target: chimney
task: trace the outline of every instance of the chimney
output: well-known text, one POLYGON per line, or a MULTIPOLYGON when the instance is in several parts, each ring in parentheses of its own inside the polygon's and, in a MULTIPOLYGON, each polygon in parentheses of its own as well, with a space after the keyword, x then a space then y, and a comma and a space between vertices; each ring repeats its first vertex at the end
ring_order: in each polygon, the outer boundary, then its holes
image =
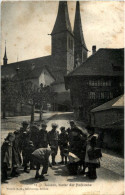
POLYGON ((92 55, 96 53, 96 45, 93 45, 92 48, 92 55))

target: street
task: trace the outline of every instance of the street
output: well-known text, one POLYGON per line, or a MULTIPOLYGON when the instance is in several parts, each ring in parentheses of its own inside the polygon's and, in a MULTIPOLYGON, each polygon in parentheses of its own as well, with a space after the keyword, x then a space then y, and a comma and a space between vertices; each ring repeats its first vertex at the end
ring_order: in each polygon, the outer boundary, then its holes
MULTIPOLYGON (((104 153, 101 162, 101 168, 97 169, 97 174, 98 178, 94 181, 89 180, 88 178, 82 175, 70 176, 69 175, 68 171, 65 165, 61 165, 57 164, 57 165, 52 167, 52 168, 49 167, 48 173, 45 177, 49 180, 46 182, 40 182, 34 178, 35 176, 35 170, 30 171, 30 174, 24 173, 22 167, 20 170, 20 175, 18 178, 16 177, 9 180, 7 184, 2 184, 2 188, 3 194, 9 195, 13 194, 12 191, 13 189, 15 192, 15 194, 28 195, 30 195, 31 191, 35 194, 52 194, 50 195, 58 194, 56 195, 63 194, 77 194, 75 193, 82 195, 86 194, 87 195, 100 195, 98 194, 105 195, 120 195, 124 194, 123 191, 124 179, 123 175, 124 169, 124 159, 104 153), (59 189, 59 193, 56 193, 58 189, 59 189)), ((73 117, 72 113, 51 113, 48 117, 47 130, 50 131, 51 129, 51 124, 55 121, 58 125, 58 131, 61 126, 65 126, 67 129, 69 126, 69 120, 73 119, 73 117)), ((5 125, 2 124, 2 140, 4 139, 7 132, 8 132, 7 129, 4 129, 5 125)), ((60 162, 61 160, 60 156, 60 152, 58 149, 58 154, 56 157, 56 162, 60 162)), ((7 119, 10 120, 12 125, 12 119, 7 119)), ((47 123, 47 115, 45 119, 47 123)), ((12 131, 12 127, 10 130, 12 131)), ((18 126, 19 128, 19 123, 18 126)), ((51 157, 50 160, 51 162, 51 157)))

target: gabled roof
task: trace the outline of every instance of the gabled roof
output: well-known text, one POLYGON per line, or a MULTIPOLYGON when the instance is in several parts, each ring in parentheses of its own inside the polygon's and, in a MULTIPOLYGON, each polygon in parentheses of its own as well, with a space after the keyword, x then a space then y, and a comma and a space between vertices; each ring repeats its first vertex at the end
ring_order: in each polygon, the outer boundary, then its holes
POLYGON ((113 108, 117 109, 122 108, 123 110, 124 106, 124 95, 120 95, 122 96, 118 96, 118 97, 111 100, 95 108, 91 110, 91 112, 95 112, 111 109, 115 109, 113 108))
POLYGON ((124 49, 122 48, 118 49, 114 49, 102 48, 103 49, 99 49, 96 53, 92 55, 84 62, 78 67, 68 74, 67 77, 80 76, 119 76, 123 75, 124 71, 123 72, 124 66, 124 49), (118 69, 118 70, 116 69, 117 67, 118 69), (119 70, 120 69, 122 70, 119 70))
MULTIPOLYGON (((4 76, 9 75, 13 73, 14 74, 16 74, 16 70, 18 67, 20 72, 20 70, 23 71, 21 70, 27 71, 28 69, 31 73, 32 75, 32 69, 34 66, 34 70, 35 72, 37 68, 37 70, 39 69, 40 70, 41 68, 41 71, 43 67, 47 65, 50 65, 51 67, 51 56, 46 56, 44 57, 31 59, 23 61, 16 62, 1 66, 2 76, 4 76)), ((37 75, 38 74, 40 73, 37 71, 37 75)))
POLYGON ((57 69, 59 69, 59 68, 54 66, 53 63, 53 59, 51 55, 49 56, 48 56, 37 58, 27 60, 23 61, 16 62, 1 66, 1 76, 3 77, 13 75, 13 76, 17 75, 17 68, 19 68, 18 73, 18 75, 23 77, 27 77, 27 79, 36 78, 38 78, 40 75, 44 67, 45 68, 46 68, 49 73, 53 78, 59 82, 63 80, 61 71, 57 69), (57 77, 58 75, 58 79, 57 77))

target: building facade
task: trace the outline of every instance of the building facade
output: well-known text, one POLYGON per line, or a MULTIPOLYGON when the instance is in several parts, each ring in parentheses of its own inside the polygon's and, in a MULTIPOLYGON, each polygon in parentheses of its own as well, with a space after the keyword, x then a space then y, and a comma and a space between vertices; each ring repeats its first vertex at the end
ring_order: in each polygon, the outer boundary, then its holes
POLYGON ((124 88, 124 49, 100 49, 91 56, 81 65, 70 73, 65 77, 65 83, 66 89, 70 90, 71 99, 73 108, 74 109, 75 117, 88 122, 90 121, 90 110, 122 94, 123 94, 124 88))

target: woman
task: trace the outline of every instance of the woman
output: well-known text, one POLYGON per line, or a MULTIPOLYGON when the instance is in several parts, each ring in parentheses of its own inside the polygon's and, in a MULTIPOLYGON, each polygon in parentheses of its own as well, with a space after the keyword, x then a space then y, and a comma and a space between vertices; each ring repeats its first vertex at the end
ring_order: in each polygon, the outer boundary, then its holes
POLYGON ((96 145, 97 137, 94 133, 95 133, 95 131, 93 127, 87 126, 87 128, 86 128, 88 132, 89 136, 88 134, 86 149, 85 162, 87 168, 88 166, 88 172, 87 174, 90 179, 95 179, 97 178, 96 169, 97 168, 99 168, 100 164, 99 159, 94 156, 94 153, 96 145))

